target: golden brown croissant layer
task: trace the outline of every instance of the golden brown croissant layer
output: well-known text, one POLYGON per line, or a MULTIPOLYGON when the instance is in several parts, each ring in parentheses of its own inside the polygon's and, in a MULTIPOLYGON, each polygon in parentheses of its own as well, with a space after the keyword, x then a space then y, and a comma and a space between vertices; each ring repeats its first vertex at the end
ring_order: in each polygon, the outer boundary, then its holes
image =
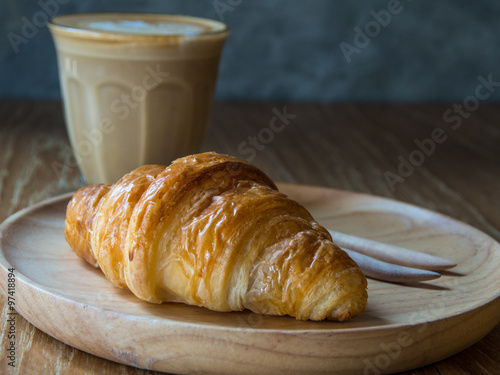
POLYGON ((81 188, 75 193, 68 206, 65 227, 66 239, 77 255, 101 270, 117 286, 129 288, 137 297, 150 302, 181 302, 204 307, 217 311, 237 311, 248 309, 257 313, 292 316, 304 320, 347 320, 362 313, 367 304, 366 279, 354 261, 333 243, 330 234, 314 220, 306 209, 280 192, 269 178, 255 166, 232 157, 213 153, 204 153, 175 160, 170 166, 149 165, 141 167, 126 175, 114 185, 98 185, 81 188))

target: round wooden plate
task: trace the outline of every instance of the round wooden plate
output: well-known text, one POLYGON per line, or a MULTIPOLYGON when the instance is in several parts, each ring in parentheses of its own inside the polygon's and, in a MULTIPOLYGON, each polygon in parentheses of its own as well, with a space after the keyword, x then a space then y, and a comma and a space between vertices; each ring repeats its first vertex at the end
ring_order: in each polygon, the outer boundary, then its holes
POLYGON ((302 322, 289 317, 268 317, 247 312, 221 313, 176 303, 157 305, 138 300, 130 292, 114 287, 100 272, 77 258, 66 243, 63 232, 66 205, 71 195, 60 196, 16 213, 2 224, 0 234, 1 289, 7 294, 7 268, 15 268, 15 302, 17 311, 38 328, 67 344, 92 354, 132 366, 175 373, 251 374, 314 373, 340 374, 353 373, 376 374, 395 372, 419 367, 453 355, 479 340, 500 322, 500 245, 487 235, 465 224, 433 212, 410 205, 378 197, 331 189, 281 184, 280 189, 307 207, 318 221, 328 228, 434 254, 454 261, 459 265, 438 279, 430 282, 402 285, 369 280, 369 305, 363 314, 349 322, 302 322))

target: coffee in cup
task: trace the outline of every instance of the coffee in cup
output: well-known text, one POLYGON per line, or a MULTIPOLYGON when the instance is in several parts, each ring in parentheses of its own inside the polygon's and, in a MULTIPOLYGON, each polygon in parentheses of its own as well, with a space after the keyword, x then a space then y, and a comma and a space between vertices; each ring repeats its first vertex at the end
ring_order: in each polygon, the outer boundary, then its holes
POLYGON ((212 104, 221 52, 229 32, 226 26, 221 22, 193 17, 153 14, 121 13, 87 13, 54 17, 49 26, 55 41, 58 56, 59 70, 66 122, 70 140, 75 156, 87 183, 113 183, 126 173, 144 164, 168 164, 175 158, 200 151, 212 104))

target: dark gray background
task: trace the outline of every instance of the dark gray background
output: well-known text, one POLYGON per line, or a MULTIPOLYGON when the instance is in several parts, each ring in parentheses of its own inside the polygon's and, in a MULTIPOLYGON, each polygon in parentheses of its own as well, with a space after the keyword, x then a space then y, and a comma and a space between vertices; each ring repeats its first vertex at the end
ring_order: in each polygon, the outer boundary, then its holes
MULTIPOLYGON (((47 27, 41 26, 33 37, 27 38, 27 43, 18 45, 17 54, 11 40, 14 34, 23 37, 23 27, 27 22, 43 21, 43 14, 52 13, 56 4, 58 14, 93 11, 136 11, 173 13, 207 17, 225 21, 233 31, 228 41, 222 58, 217 95, 218 99, 231 100, 381 101, 462 101, 474 91, 479 82, 477 77, 491 75, 493 80, 500 81, 500 2, 492 0, 468 1, 442 0, 438 2, 401 0, 401 12, 392 16, 390 21, 359 53, 350 55, 352 61, 348 63, 339 45, 343 42, 354 45, 355 27, 363 29, 375 18, 371 12, 387 9, 390 1, 272 0, 91 0, 84 1, 68 0, 0 0, 0 97, 23 98, 56 98, 60 95, 54 46, 47 27), (223 13, 215 8, 225 4, 229 8, 223 13), (42 4, 53 4, 50 9, 42 4)), ((500 90, 495 90, 489 100, 500 100, 500 90)))

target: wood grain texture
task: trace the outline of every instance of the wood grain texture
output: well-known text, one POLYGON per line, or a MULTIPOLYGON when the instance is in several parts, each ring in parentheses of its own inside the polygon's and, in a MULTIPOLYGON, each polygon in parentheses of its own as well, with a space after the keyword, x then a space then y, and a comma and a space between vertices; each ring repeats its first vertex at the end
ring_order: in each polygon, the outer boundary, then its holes
MULTIPOLYGON (((216 103, 204 147, 204 151, 213 150, 245 158, 237 149, 250 137, 257 137, 263 128, 268 128, 277 111, 297 115, 279 132, 275 132, 270 142, 261 145, 253 162, 278 181, 325 186, 380 195, 419 205, 451 216, 470 224, 500 241, 500 203, 496 197, 500 184, 500 130, 497 124, 500 105, 483 104, 454 131, 443 119, 443 113, 452 105, 348 104, 216 103), (435 149, 416 170, 392 191, 385 181, 384 171, 397 172, 399 156, 408 159, 409 154, 416 149, 415 140, 429 138, 435 128, 444 128, 449 138, 435 149)), ((18 210, 43 199, 76 189, 80 183, 80 174, 73 161, 64 126, 61 104, 57 102, 30 102, 0 101, 0 221, 18 210), (53 169, 53 164, 66 166, 60 173, 53 169)), ((90 373, 155 374, 101 359, 69 347, 50 337, 20 318, 17 322, 17 367, 10 372, 5 356, 0 357, 0 369, 9 373, 54 373, 69 374, 90 373)), ((498 325, 488 336, 461 353, 438 363, 404 374, 496 374, 500 365, 500 329, 498 325)), ((1 349, 8 347, 5 298, 1 296, 1 349)))
MULTIPOLYGON (((9 218, 0 228, 0 276, 5 281, 8 268, 16 268, 17 288, 16 308, 25 318, 41 330, 71 346, 110 360, 143 368, 176 372, 216 374, 309 374, 384 373, 413 368, 445 358, 475 343, 500 322, 500 245, 490 237, 453 219, 410 205, 359 193, 299 185, 281 184, 279 189, 307 207, 314 217, 327 228, 341 228, 343 232, 367 236, 375 236, 385 242, 403 245, 453 260, 458 266, 451 272, 446 270, 440 279, 424 283, 392 284, 369 279, 369 303, 363 314, 345 323, 300 321, 293 318, 258 315, 249 311, 222 313, 183 304, 169 303, 161 305, 141 301, 126 290, 114 287, 101 273, 76 257, 64 239, 64 226, 66 207, 71 195, 65 195, 42 202, 9 218)), ((6 296, 5 283, 0 288, 6 296)))

